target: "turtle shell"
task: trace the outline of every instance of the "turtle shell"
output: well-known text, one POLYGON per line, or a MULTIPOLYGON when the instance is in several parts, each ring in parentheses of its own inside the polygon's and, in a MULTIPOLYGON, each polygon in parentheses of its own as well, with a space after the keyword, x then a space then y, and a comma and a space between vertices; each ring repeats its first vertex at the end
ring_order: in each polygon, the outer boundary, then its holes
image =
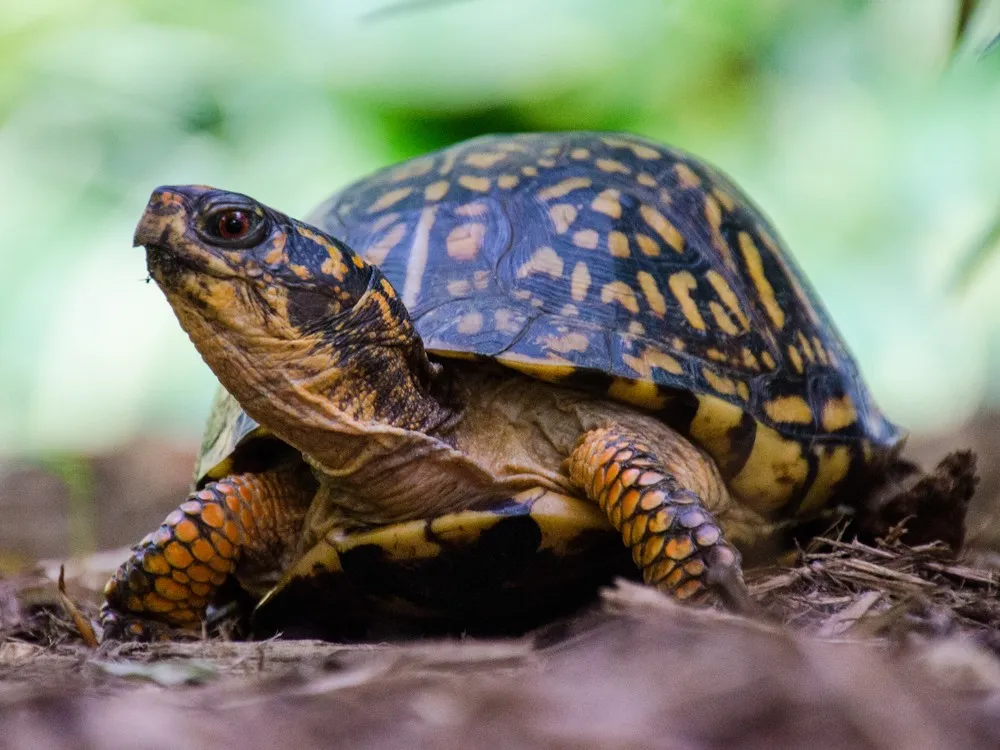
POLYGON ((486 358, 544 380, 603 392, 616 399, 656 411, 712 454, 735 495, 759 510, 815 508, 829 500, 831 492, 898 445, 902 432, 879 411, 829 316, 760 210, 723 174, 692 156, 628 134, 574 132, 483 136, 383 170, 344 189, 320 207, 307 219, 378 265, 402 297, 429 352, 442 357, 486 358))
MULTIPOLYGON (((484 136, 384 169, 345 188, 323 204, 306 220, 342 241, 379 268, 400 293, 431 356, 486 359, 544 380, 594 391, 657 412, 713 455, 734 496, 759 512, 810 513, 828 502, 836 490, 855 487, 900 443, 901 431, 878 410, 835 326, 768 222, 750 200, 717 170, 683 152, 626 134, 572 132, 484 136)), ((204 480, 229 472, 238 446, 266 433, 223 393, 211 419, 197 475, 204 480)))

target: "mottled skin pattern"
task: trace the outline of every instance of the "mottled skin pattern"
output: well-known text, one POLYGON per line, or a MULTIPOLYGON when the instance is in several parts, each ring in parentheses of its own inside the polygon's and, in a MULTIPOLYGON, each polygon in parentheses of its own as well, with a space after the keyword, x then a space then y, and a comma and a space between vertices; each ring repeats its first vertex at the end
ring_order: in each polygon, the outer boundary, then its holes
POLYGON ((143 543, 108 585, 104 620, 108 634, 147 638, 159 623, 188 629, 200 619, 220 577, 232 572, 250 591, 340 568, 338 558, 362 535, 397 559, 431 557, 443 548, 427 541, 428 524, 440 522, 468 546, 513 508, 535 521, 550 548, 599 527, 619 533, 646 581, 680 598, 746 601, 735 547, 770 533, 785 519, 808 519, 835 501, 855 501, 894 453, 901 434, 878 412, 835 330, 766 223, 732 184, 686 155, 625 135, 573 134, 484 137, 377 174, 332 198, 312 219, 338 239, 239 195, 196 186, 155 190, 135 236, 146 247, 150 271, 196 346, 227 390, 199 463, 200 490, 143 543), (309 482, 273 482, 273 466, 238 467, 263 437, 294 449, 312 469, 309 482), (188 556, 213 568, 208 587, 185 570, 188 556), (488 359, 529 376, 499 372, 469 359, 488 359))
POLYGON ((151 620, 155 619, 177 626, 199 626, 211 596, 241 564, 240 582, 263 593, 276 582, 276 574, 289 564, 287 540, 298 536, 314 483, 298 468, 279 471, 232 475, 195 492, 164 520, 160 528, 143 538, 106 588, 104 629, 136 638, 151 635, 151 620), (250 586, 258 576, 264 578, 264 585, 250 586))

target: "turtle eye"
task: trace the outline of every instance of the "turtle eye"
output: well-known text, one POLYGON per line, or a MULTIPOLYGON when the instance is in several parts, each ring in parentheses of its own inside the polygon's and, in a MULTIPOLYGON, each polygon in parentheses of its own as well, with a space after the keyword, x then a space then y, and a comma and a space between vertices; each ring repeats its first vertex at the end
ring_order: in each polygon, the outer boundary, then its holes
POLYGON ((228 247, 249 247, 255 245, 261 239, 265 229, 265 223, 262 216, 255 212, 233 207, 228 207, 210 213, 203 220, 200 231, 207 241, 228 247))
POLYGON ((232 210, 221 213, 216 220, 216 228, 220 237, 227 240, 236 240, 241 239, 247 235, 251 227, 251 218, 246 212, 238 210, 232 210))

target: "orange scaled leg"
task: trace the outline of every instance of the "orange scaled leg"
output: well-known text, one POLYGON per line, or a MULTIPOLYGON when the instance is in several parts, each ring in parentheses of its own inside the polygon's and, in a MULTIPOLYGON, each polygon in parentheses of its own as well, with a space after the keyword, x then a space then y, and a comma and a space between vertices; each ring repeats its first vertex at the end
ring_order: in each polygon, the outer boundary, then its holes
POLYGON ((277 568, 282 552, 295 542, 310 497, 301 474, 288 470, 253 474, 232 475, 209 484, 189 496, 188 500, 172 511, 156 531, 146 536, 105 586, 106 601, 100 613, 105 638, 147 639, 167 636, 171 627, 192 630, 200 625, 211 597, 238 566, 258 569, 277 568))
POLYGON ((749 599, 742 580, 739 553, 724 540, 720 526, 704 506, 698 490, 707 487, 724 491, 717 474, 702 463, 708 460, 688 446, 667 460, 659 459, 639 437, 623 429, 601 428, 583 435, 567 462, 570 479, 596 501, 622 536, 646 582, 682 600, 700 600, 717 593, 730 605, 740 609, 749 599))

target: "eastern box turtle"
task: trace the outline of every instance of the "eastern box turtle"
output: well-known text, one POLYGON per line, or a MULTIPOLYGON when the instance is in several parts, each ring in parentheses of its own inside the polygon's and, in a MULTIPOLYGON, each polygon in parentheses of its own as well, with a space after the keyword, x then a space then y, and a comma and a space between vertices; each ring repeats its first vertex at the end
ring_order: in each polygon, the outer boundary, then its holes
POLYGON ((880 413, 826 312, 758 209, 721 173, 686 154, 627 134, 578 133, 483 136, 381 171, 340 191, 303 224, 242 195, 199 186, 160 187, 152 195, 134 237, 146 249, 149 270, 197 348, 224 387, 210 421, 191 496, 136 548, 106 587, 105 632, 129 637, 200 626, 211 601, 230 596, 234 580, 281 623, 294 615, 320 625, 348 621, 364 608, 490 630, 564 611, 613 576, 629 570, 681 600, 745 601, 740 551, 778 552, 790 529, 802 529, 828 508, 857 502, 878 478, 901 444, 901 432, 880 413))

